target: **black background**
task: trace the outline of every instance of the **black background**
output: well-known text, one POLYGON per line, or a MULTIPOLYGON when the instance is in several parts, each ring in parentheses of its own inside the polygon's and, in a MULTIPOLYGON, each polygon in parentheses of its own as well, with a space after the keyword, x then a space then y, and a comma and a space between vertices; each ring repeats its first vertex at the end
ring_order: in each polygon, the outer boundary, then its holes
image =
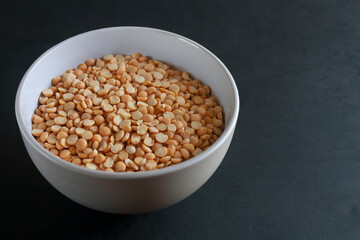
POLYGON ((114 1, 16 1, 0 2, 0 88, 1 158, 0 162, 1 216, 2 223, 0 228, 6 238, 21 239, 159 239, 360 239, 360 63, 360 2, 348 0, 312 1, 145 1, 114 1), (91 30, 111 26, 145 26, 163 29, 183 35, 205 46, 222 60, 234 76, 240 93, 241 107, 237 128, 231 147, 219 169, 201 189, 179 204, 154 213, 138 215, 114 215, 97 212, 78 205, 62 195, 46 182, 36 169, 27 154, 21 139, 15 118, 14 109, 15 94, 22 76, 35 59, 52 46, 74 35, 91 30))

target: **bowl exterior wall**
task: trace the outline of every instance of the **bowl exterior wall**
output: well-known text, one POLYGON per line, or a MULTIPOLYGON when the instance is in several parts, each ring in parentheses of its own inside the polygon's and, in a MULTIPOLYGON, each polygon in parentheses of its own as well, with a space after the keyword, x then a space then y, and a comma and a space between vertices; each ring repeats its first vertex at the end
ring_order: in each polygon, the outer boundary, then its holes
POLYGON ((33 148, 23 136, 23 138, 26 148, 32 160, 37 168, 47 181, 60 192, 77 203, 96 210, 110 213, 127 214, 134 214, 155 211, 172 205, 184 199, 200 188, 211 176, 215 171, 223 159, 227 151, 231 141, 233 133, 231 137, 226 140, 220 149, 206 159, 198 162, 185 171, 178 171, 162 175, 142 178, 124 179, 116 179, 97 177, 76 173, 72 170, 61 166, 50 161, 33 148))

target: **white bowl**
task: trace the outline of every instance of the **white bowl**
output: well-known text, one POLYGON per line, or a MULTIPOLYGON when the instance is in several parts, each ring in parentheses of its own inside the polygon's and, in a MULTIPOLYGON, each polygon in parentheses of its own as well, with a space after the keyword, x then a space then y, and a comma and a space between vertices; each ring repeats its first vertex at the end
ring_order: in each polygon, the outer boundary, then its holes
POLYGON ((164 208, 183 200, 202 186, 210 177, 222 161, 227 151, 233 136, 239 111, 239 99, 236 85, 230 73, 223 63, 213 54, 201 45, 180 35, 156 29, 140 27, 113 27, 87 32, 68 39, 51 48, 39 57, 26 72, 18 88, 16 99, 16 117, 25 146, 34 164, 51 185, 67 197, 84 206, 104 212, 128 214, 149 212, 164 208), (61 74, 89 58, 98 58, 111 53, 132 54, 138 52, 166 62, 181 70, 185 70, 212 88, 212 92, 224 109, 225 121, 225 130, 218 140, 205 151, 197 156, 177 165, 153 171, 128 173, 114 173, 91 170, 71 164, 53 155, 41 146, 31 134, 31 117, 37 107, 39 94, 44 89, 50 86, 52 78, 61 74))

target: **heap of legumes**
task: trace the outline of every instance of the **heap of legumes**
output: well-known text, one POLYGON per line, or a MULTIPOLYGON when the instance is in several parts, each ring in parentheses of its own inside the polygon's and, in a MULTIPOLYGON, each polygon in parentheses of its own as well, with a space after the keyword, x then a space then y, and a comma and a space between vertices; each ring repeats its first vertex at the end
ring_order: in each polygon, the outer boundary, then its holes
POLYGON ((154 170, 177 164, 199 154, 213 144, 221 134, 224 128, 223 113, 222 109, 211 95, 211 90, 209 86, 203 84, 198 80, 193 80, 188 73, 179 71, 160 61, 151 59, 138 53, 129 56, 117 55, 107 55, 100 59, 88 59, 85 63, 81 63, 78 67, 52 79, 52 86, 42 91, 39 101, 39 105, 32 117, 32 134, 41 145, 53 154, 71 163, 88 168, 112 172, 128 172, 154 170))

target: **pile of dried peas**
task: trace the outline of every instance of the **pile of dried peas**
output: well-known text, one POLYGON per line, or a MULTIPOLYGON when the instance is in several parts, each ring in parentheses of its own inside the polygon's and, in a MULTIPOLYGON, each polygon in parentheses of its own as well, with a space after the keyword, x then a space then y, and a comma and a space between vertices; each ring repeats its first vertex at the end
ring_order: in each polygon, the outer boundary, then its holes
POLYGON ((175 70, 168 65, 160 61, 151 59, 138 53, 134 53, 130 56, 116 55, 107 55, 100 59, 89 59, 74 69, 69 70, 61 76, 53 78, 51 87, 42 91, 39 101, 39 105, 32 117, 32 134, 41 145, 55 155, 71 163, 91 169, 115 172, 128 172, 154 170, 177 164, 199 154, 213 144, 222 133, 224 125, 222 108, 210 94, 211 90, 209 86, 203 84, 198 80, 193 80, 188 73, 175 70))

